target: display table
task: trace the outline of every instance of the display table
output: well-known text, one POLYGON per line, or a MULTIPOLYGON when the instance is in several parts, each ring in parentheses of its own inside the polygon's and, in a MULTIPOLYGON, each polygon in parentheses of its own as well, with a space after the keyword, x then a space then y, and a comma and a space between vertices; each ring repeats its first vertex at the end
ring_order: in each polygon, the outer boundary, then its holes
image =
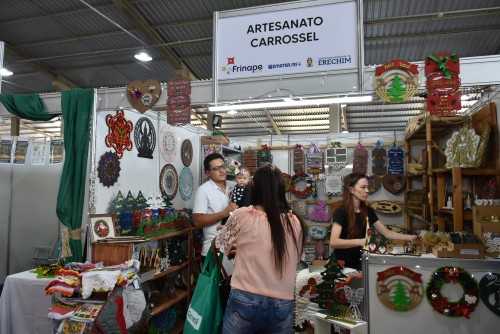
POLYGON ((4 286, 0 300, 0 334, 45 334, 54 332, 51 319, 48 318, 48 311, 52 304, 51 296, 45 295, 45 288, 53 278, 47 278, 37 279, 36 274, 26 271, 19 273, 7 276, 5 281, 4 286))
MULTIPOLYGON (((458 267, 467 270, 478 282, 489 272, 500 272, 500 260, 492 259, 474 259, 438 258, 431 254, 424 254, 420 256, 402 256, 366 254, 362 258, 363 270, 363 277, 365 289, 365 314, 364 318, 368 323, 369 333, 376 333, 395 334, 400 333, 411 334, 434 333, 452 333, 461 334, 498 332, 497 328, 500 323, 500 317, 487 308, 483 302, 479 301, 475 309, 470 314, 470 320, 465 317, 454 317, 446 316, 435 311, 425 296, 425 290, 433 272, 440 267, 458 267), (405 312, 399 312, 386 307, 378 296, 377 283, 378 279, 384 278, 378 274, 395 267, 394 273, 399 268, 407 268, 418 274, 423 286, 424 296, 420 303, 415 308, 405 312)), ((461 297, 464 289, 452 283, 450 286, 443 288, 443 294, 450 297, 450 301, 454 301, 456 296, 461 297)))

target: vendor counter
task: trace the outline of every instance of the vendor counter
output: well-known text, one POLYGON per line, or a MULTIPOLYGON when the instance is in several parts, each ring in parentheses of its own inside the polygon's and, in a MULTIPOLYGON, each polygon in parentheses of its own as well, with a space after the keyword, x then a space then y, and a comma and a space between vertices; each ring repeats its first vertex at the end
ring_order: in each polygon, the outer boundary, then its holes
MULTIPOLYGON (((426 297, 426 289, 433 276, 433 285, 436 281, 436 270, 442 267, 464 269, 479 283, 484 276, 490 273, 500 273, 500 259, 486 259, 482 260, 474 259, 438 258, 431 254, 424 254, 420 256, 364 254, 362 258, 364 287, 366 287, 364 305, 364 317, 368 324, 368 333, 375 334, 408 334, 437 333, 444 334, 448 333, 461 334, 498 332, 500 324, 500 303, 495 303, 492 296, 489 301, 490 306, 496 307, 496 313, 486 306, 484 302, 478 298, 477 303, 471 312, 466 315, 454 317, 442 314, 434 309, 435 308, 426 297), (395 305, 411 305, 412 309, 399 308, 395 305), (421 293, 421 301, 417 302, 421 293)), ((436 297, 444 296, 451 302, 458 300, 466 295, 460 282, 454 284, 452 275, 449 285, 445 282, 436 297)), ((448 313, 445 308, 441 308, 441 312, 448 313)), ((497 292, 500 287, 496 286, 497 292)))
POLYGON ((0 334, 45 334, 54 332, 51 319, 48 318, 48 311, 52 304, 51 296, 45 295, 45 288, 53 278, 47 278, 37 279, 37 275, 28 271, 7 276, 5 281, 3 290, 0 299, 0 334))

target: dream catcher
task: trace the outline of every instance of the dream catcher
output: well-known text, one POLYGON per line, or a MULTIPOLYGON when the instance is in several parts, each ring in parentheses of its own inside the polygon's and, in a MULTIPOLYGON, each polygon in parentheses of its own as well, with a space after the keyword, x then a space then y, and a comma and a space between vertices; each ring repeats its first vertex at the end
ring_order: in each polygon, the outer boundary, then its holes
POLYGON ((138 152, 138 157, 144 158, 153 159, 153 155, 154 149, 156 145, 156 133, 152 122, 146 117, 141 117, 136 123, 134 131, 134 141, 138 152))
POLYGON ((125 150, 132 151, 133 145, 130 136, 133 129, 133 123, 125 118, 124 111, 119 109, 114 117, 110 113, 106 117, 106 123, 109 128, 109 133, 105 138, 105 142, 106 146, 115 148, 116 156, 121 159, 125 150))
POLYGON ((118 178, 120 174, 121 167, 120 166, 120 161, 117 156, 110 151, 108 151, 102 155, 99 161, 97 170, 98 172, 98 177, 101 183, 105 186, 109 188, 110 187, 117 182, 118 178))

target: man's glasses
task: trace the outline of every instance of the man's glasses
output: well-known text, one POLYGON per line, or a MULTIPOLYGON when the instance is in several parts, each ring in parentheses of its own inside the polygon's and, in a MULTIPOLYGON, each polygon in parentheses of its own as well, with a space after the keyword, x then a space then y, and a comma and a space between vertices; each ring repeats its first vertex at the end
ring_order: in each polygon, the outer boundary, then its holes
POLYGON ((217 172, 221 170, 225 171, 227 167, 227 165, 226 164, 222 164, 224 165, 217 166, 210 168, 210 171, 214 171, 217 172))

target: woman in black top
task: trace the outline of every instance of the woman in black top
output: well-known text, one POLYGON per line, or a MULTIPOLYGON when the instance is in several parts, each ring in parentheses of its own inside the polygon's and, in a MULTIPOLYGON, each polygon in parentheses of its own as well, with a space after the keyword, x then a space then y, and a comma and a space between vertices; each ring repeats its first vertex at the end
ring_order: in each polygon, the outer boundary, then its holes
POLYGON ((344 178, 344 190, 342 204, 334 213, 333 218, 333 224, 331 233, 330 244, 334 249, 337 259, 345 262, 345 267, 361 270, 361 249, 365 244, 366 224, 367 222, 388 239, 415 240, 419 236, 402 234, 390 230, 379 220, 374 210, 366 205, 369 192, 368 187, 368 180, 366 175, 358 173, 352 173, 344 178))

